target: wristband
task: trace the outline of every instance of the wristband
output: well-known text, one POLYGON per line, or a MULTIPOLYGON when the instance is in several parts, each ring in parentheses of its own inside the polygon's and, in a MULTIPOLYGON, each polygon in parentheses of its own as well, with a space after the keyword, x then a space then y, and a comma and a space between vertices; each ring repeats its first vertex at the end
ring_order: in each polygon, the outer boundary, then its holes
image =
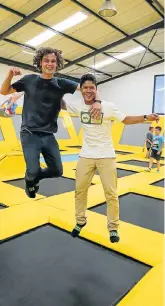
POLYGON ((94 100, 94 104, 96 102, 101 104, 101 100, 94 100))

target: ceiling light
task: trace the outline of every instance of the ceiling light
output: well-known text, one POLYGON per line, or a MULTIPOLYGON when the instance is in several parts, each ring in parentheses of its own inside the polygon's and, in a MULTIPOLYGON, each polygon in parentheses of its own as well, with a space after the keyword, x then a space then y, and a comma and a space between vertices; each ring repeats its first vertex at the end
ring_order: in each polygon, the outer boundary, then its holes
POLYGON ((111 0, 106 0, 102 7, 101 7, 99 11, 99 15, 103 17, 111 17, 117 14, 116 8, 115 7, 111 0))
POLYGON ((146 50, 144 47, 140 46, 139 47, 132 49, 124 53, 118 55, 117 54, 113 60, 113 58, 109 58, 96 64, 93 66, 92 67, 96 69, 100 68, 115 62, 118 60, 123 59, 142 52, 146 50))
MULTIPOLYGON (((73 15, 65 20, 57 24, 52 27, 53 29, 59 31, 63 31, 76 25, 80 23, 89 17, 85 14, 81 12, 78 12, 73 15)), ((46 30, 32 39, 26 42, 26 44, 33 46, 37 46, 48 40, 58 34, 50 30, 46 30)))

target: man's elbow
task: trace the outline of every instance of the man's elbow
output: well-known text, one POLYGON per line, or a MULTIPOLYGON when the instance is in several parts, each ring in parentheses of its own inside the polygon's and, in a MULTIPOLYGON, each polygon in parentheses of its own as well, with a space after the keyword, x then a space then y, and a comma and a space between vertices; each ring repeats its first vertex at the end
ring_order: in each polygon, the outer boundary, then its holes
POLYGON ((4 90, 6 89, 0 88, 0 94, 4 95, 8 95, 9 94, 8 91, 4 90))
POLYGON ((122 122, 122 123, 126 125, 129 124, 127 115, 122 122))

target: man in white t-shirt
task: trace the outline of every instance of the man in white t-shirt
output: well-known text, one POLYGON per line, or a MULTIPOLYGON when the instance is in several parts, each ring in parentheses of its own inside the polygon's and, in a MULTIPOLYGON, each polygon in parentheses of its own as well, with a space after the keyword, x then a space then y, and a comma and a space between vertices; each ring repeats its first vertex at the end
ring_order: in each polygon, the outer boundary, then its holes
POLYGON ((110 241, 113 243, 119 241, 118 226, 119 228, 119 202, 117 192, 117 177, 115 153, 112 140, 111 131, 111 123, 112 117, 126 124, 142 123, 146 120, 152 121, 160 119, 157 114, 138 116, 127 116, 118 110, 114 104, 106 101, 100 101, 102 107, 102 111, 100 117, 96 119, 92 118, 89 111, 92 104, 96 101, 95 97, 96 97, 97 86, 95 76, 88 74, 81 77, 80 84, 81 92, 83 97, 82 101, 78 101, 72 102, 62 101, 62 108, 67 110, 69 112, 78 115, 81 119, 83 131, 83 145, 79 155, 79 159, 76 170, 75 210, 76 220, 76 225, 72 232, 72 237, 77 237, 82 229, 86 224, 87 220, 86 216, 87 204, 87 193, 96 170, 98 170, 105 194, 107 205, 107 226, 110 233, 110 241))

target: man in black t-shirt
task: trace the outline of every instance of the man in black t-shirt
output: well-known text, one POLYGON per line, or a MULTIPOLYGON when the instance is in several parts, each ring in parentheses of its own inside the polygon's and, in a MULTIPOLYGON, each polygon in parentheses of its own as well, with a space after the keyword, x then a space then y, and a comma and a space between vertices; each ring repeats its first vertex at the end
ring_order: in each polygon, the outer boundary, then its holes
MULTIPOLYGON (((13 77, 17 75, 21 75, 19 68, 11 68, 1 87, 1 94, 7 95, 16 92, 24 92, 24 101, 22 113, 21 140, 26 165, 25 184, 25 190, 27 195, 34 199, 39 188, 38 184, 41 179, 53 177, 58 177, 62 176, 63 171, 60 153, 58 144, 53 134, 57 132, 57 121, 59 113, 61 109, 61 103, 63 96, 67 93, 73 94, 79 87, 78 83, 64 78, 54 77, 55 72, 63 67, 63 59, 60 51, 52 48, 40 48, 34 57, 33 63, 41 73, 40 75, 32 74, 24 76, 24 77, 12 84, 11 83, 13 77), (48 168, 41 169, 40 164, 40 153, 42 153, 48 168)), ((91 110, 93 116, 97 116, 101 109, 100 103, 96 102, 91 110)))

